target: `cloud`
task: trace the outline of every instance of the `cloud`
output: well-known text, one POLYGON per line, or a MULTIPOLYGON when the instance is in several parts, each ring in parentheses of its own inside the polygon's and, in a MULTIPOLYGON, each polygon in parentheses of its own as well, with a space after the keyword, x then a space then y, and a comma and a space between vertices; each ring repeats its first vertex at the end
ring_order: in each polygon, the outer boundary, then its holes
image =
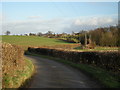
POLYGON ((70 33, 73 31, 76 32, 78 32, 82 30, 90 30, 100 27, 106 27, 112 25, 113 25, 113 26, 118 24, 118 20, 117 17, 112 17, 108 16, 104 17, 106 16, 95 16, 97 17, 93 16, 95 17, 87 17, 77 18, 73 20, 72 21, 71 25, 69 27, 65 27, 63 31, 70 33))
POLYGON ((87 17, 71 18, 56 18, 48 20, 35 19, 34 21, 33 19, 27 20, 18 21, 10 22, 4 22, 2 26, 3 26, 2 30, 3 33, 7 31, 7 30, 11 31, 12 34, 22 34, 29 33, 31 32, 36 33, 40 32, 45 33, 50 30, 51 30, 56 33, 63 33, 61 32, 71 33, 72 31, 77 32, 79 32, 81 30, 89 30, 99 27, 103 27, 112 25, 116 25, 118 23, 117 18, 113 17, 102 17, 104 16, 99 17, 95 16, 97 17, 87 17))
POLYGON ((3 32, 2 30, 3 33, 8 30, 12 32, 10 33, 17 34, 23 34, 32 32, 35 33, 41 32, 44 33, 50 30, 53 30, 53 32, 58 33, 60 31, 61 27, 64 27, 64 24, 61 23, 64 23, 64 20, 60 19, 53 19, 51 20, 27 20, 21 21, 7 22, 3 23, 3 32))
POLYGON ((4 13, 0 13, 0 24, 4 22, 5 20, 6 22, 8 18, 7 17, 4 13))
POLYGON ((0 15, 0 21, 2 21, 2 15, 0 15))
POLYGON ((3 21, 7 20, 6 19, 6 16, 2 13, 0 13, 0 36, 2 33, 2 25, 3 21))
POLYGON ((0 21, 1 23, 4 19, 5 20, 6 17, 2 14, 0 12, 0 21))
POLYGON ((94 25, 92 26, 96 25, 98 26, 102 25, 100 26, 104 25, 116 23, 115 19, 110 17, 91 17, 89 18, 88 18, 84 19, 86 18, 80 19, 76 19, 74 23, 76 25, 94 25))
POLYGON ((41 18, 41 16, 29 16, 28 19, 37 19, 41 18))

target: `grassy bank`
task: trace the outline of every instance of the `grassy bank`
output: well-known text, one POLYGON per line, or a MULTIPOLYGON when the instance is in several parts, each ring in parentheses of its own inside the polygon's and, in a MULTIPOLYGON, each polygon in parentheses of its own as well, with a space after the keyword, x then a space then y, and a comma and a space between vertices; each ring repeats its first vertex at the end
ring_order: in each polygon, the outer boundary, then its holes
POLYGON ((38 56, 45 58, 46 58, 57 61, 63 63, 67 65, 69 65, 80 70, 84 73, 92 77, 100 82, 104 87, 111 88, 120 88, 120 81, 119 83, 120 79, 120 76, 116 74, 114 74, 111 72, 109 72, 100 68, 92 66, 85 64, 77 64, 72 62, 57 58, 49 56, 41 55, 39 55, 27 52, 27 54, 31 55, 38 56))
POLYGON ((27 65, 24 66, 24 70, 17 70, 9 74, 5 74, 3 75, 3 79, 2 83, 3 81, 3 86, 4 88, 2 89, 9 88, 16 88, 16 89, 22 86, 23 86, 24 82, 31 77, 34 71, 34 67, 32 63, 33 62, 27 59, 25 59, 25 64, 27 65))

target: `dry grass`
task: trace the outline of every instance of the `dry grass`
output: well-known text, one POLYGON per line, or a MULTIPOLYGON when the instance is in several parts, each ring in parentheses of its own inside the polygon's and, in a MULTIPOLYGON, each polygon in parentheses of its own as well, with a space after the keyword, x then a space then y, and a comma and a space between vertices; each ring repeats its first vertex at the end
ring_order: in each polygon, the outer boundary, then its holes
POLYGON ((3 76, 2 84, 2 88, 16 88, 20 87, 23 82, 30 76, 33 70, 33 66, 31 62, 29 60, 25 60, 23 54, 24 54, 24 50, 21 49, 23 48, 17 47, 19 46, 9 44, 7 43, 3 43, 2 46, 2 78, 3 76))

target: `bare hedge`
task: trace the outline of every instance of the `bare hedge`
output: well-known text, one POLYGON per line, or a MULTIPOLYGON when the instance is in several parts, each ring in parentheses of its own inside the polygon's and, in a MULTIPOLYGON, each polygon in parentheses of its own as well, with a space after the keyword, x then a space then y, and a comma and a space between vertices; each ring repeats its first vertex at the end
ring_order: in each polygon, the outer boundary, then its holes
POLYGON ((116 52, 85 52, 69 51, 55 49, 45 48, 37 48, 29 47, 28 50, 29 52, 34 53, 45 55, 47 55, 60 58, 71 61, 75 63, 79 63, 90 64, 96 66, 98 66, 111 71, 120 72, 120 53, 116 52))
POLYGON ((3 73, 8 73, 12 71, 13 71, 18 68, 21 69, 23 64, 24 64, 23 56, 24 52, 20 47, 6 43, 3 43, 2 46, 2 67, 3 65, 2 69, 3 73))
MULTIPOLYGON (((25 63, 23 59, 23 57, 24 51, 22 50, 23 49, 17 46, 6 43, 3 43, 2 46, 2 75, 4 79, 2 80, 6 80, 5 79, 4 77, 10 75, 8 76, 14 77, 16 74, 13 72, 18 71, 24 70, 24 67, 25 63)), ((4 82, 6 81, 2 81, 2 87, 5 88, 4 82)))

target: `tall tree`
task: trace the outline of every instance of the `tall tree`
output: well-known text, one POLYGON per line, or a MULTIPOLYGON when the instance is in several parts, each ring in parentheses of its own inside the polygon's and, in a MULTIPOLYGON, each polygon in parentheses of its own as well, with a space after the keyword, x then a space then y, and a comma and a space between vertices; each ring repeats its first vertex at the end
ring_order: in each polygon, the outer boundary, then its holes
POLYGON ((9 31, 6 31, 5 34, 8 35, 12 32, 9 31))

